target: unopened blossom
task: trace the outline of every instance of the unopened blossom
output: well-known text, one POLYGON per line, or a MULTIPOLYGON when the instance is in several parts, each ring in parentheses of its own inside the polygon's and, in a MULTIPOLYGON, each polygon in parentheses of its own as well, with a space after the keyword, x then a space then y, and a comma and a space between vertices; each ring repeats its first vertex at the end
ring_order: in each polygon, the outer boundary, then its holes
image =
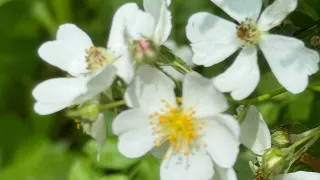
POLYGON ((89 36, 79 28, 72 24, 62 24, 58 30, 56 40, 46 42, 40 46, 38 52, 40 57, 45 61, 69 73, 73 77, 65 77, 49 79, 41 83, 35 87, 32 93, 36 101, 34 108, 37 113, 43 115, 54 113, 70 106, 83 103, 110 87, 116 75, 116 68, 112 63, 116 56, 110 51, 101 47, 94 46, 89 36))
MULTIPOLYGON (((134 96, 135 100, 128 103, 132 109, 120 113, 115 119, 112 126, 114 133, 119 136, 118 150, 125 156, 131 158, 141 157, 150 151, 158 151, 162 156, 162 161, 160 169, 160 173, 161 179, 171 180, 207 180, 212 178, 215 173, 215 166, 228 169, 233 167, 239 151, 239 142, 240 130, 238 122, 231 116, 226 114, 222 114, 228 107, 226 99, 212 85, 210 80, 203 77, 195 72, 191 72, 186 75, 183 82, 183 89, 182 98, 177 98, 174 93, 174 87, 169 80, 160 80, 155 83, 144 83, 143 87, 134 92, 128 93, 128 96, 134 96)), ((155 79, 162 79, 158 73, 152 73, 151 68, 147 77, 141 76, 143 82, 151 82, 155 79)), ((150 67, 146 66, 144 72, 150 67)), ((138 72, 136 76, 140 76, 138 72)))
POLYGON ((257 60, 258 47, 261 50, 279 83, 292 93, 296 94, 304 91, 308 83, 308 77, 318 71, 319 54, 316 51, 306 48, 301 40, 292 37, 288 37, 274 34, 268 34, 269 30, 277 26, 292 12, 296 9, 298 0, 276 0, 260 14, 263 0, 210 0, 236 20, 236 24, 206 12, 196 13, 190 18, 186 29, 188 38, 191 42, 191 46, 194 53, 193 62, 198 65, 211 66, 224 60, 240 49, 238 56, 230 67, 223 73, 212 80, 214 84, 221 92, 231 92, 231 96, 237 100, 243 99, 249 96, 255 89, 260 79, 260 73, 257 60))
POLYGON ((122 55, 115 62, 120 76, 128 83, 132 81, 136 65, 143 63, 143 59, 154 59, 156 53, 156 49, 166 41, 170 34, 172 26, 171 21, 171 14, 168 8, 172 0, 143 0, 143 6, 145 11, 140 10, 136 3, 128 3, 120 7, 118 11, 116 12, 111 30, 112 37, 110 34, 107 47, 112 49, 122 55))
MULTIPOLYGON (((193 67, 194 65, 192 61, 193 52, 192 51, 190 47, 185 45, 183 46, 178 46, 175 41, 171 40, 169 40, 164 43, 164 46, 168 47, 173 53, 175 55, 182 59, 188 66, 193 67)), ((174 78, 178 80, 182 81, 184 77, 184 75, 171 66, 162 66, 163 70, 174 78)))
MULTIPOLYGON (((271 147, 271 137, 269 129, 264 120, 260 112, 254 106, 250 106, 246 116, 244 120, 241 124, 241 134, 240 139, 241 143, 258 155, 263 155, 263 157, 258 159, 260 165, 268 166, 267 168, 274 170, 275 166, 283 161, 281 157, 281 151, 271 147), (270 160, 264 165, 264 158, 269 155, 270 153, 270 157, 266 157, 270 160)), ((301 180, 299 179, 308 180, 316 180, 320 179, 320 173, 309 172, 301 171, 296 171, 298 172, 284 174, 276 175, 274 179, 277 180, 301 180)), ((251 167, 255 170, 258 170, 258 167, 254 165, 250 162, 251 167)))

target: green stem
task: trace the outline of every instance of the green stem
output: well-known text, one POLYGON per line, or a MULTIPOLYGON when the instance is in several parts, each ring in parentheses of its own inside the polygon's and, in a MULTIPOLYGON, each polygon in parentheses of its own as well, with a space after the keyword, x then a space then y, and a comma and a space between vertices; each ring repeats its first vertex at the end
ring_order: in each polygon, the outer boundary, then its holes
POLYGON ((189 67, 186 67, 181 64, 177 61, 174 61, 173 64, 174 68, 178 69, 176 70, 181 70, 185 73, 184 74, 192 71, 193 70, 189 67))
POLYGON ((259 96, 255 98, 245 100, 237 101, 236 101, 232 99, 228 99, 231 101, 237 104, 245 104, 247 105, 252 104, 256 104, 260 102, 264 101, 276 96, 284 93, 288 91, 284 88, 280 88, 278 89, 277 89, 273 91, 263 95, 259 96))
POLYGON ((307 89, 317 92, 320 92, 320 86, 311 84, 310 83, 307 87, 307 89))
POLYGON ((121 101, 117 101, 112 103, 100 105, 99 107, 101 111, 105 111, 111 108, 112 108, 124 105, 126 104, 124 100, 119 100, 121 101))
POLYGON ((289 147, 288 146, 288 151, 286 152, 290 152, 294 150, 301 145, 311 139, 315 137, 319 138, 320 136, 320 131, 318 130, 308 136, 305 137, 296 142, 292 145, 289 147))

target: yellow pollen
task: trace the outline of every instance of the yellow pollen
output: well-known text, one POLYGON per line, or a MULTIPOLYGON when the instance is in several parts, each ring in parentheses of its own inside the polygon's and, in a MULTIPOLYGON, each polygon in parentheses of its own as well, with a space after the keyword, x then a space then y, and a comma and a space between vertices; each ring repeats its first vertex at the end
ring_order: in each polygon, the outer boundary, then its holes
POLYGON ((199 133, 203 128, 203 123, 193 117, 196 112, 193 110, 184 110, 181 106, 175 107, 165 101, 161 101, 165 103, 165 107, 161 113, 155 113, 148 116, 153 120, 149 124, 152 130, 157 134, 159 138, 154 142, 155 146, 160 146, 164 140, 168 140, 172 149, 173 154, 181 153, 185 155, 189 155, 191 149, 196 148, 197 144, 196 142, 200 137, 199 133))
POLYGON ((110 57, 110 55, 107 51, 107 49, 100 47, 91 46, 86 52, 87 53, 86 60, 88 67, 89 70, 97 70, 99 69, 108 63, 110 63, 110 59, 107 57, 110 57))
POLYGON ((259 29, 257 27, 256 23, 250 19, 246 19, 246 20, 242 22, 242 23, 237 26, 237 35, 238 39, 242 41, 243 45, 243 46, 254 45, 258 43, 260 38, 261 33, 259 29))

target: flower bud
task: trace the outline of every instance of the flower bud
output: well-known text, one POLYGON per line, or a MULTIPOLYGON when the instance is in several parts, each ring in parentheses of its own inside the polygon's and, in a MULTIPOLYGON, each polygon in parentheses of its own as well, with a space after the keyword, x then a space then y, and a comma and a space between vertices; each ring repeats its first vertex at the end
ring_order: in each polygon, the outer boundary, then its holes
POLYGON ((276 174, 280 173, 282 169, 285 162, 285 158, 281 150, 276 148, 270 148, 272 149, 268 149, 264 154, 262 158, 262 162, 264 174, 268 175, 271 174, 276 174))
POLYGON ((145 63, 150 64, 154 63, 156 54, 157 56, 157 51, 154 44, 151 41, 143 39, 142 40, 138 40, 133 42, 131 46, 131 52, 136 62, 135 62, 136 64, 145 63))
POLYGON ((318 36, 313 36, 311 40, 311 45, 314 46, 320 46, 320 37, 318 36))
POLYGON ((272 144, 279 148, 283 148, 289 146, 290 142, 289 140, 289 136, 288 132, 282 131, 278 131, 274 132, 271 136, 272 140, 272 144))
POLYGON ((72 110, 67 111, 67 116, 73 117, 77 117, 87 121, 92 121, 96 120, 97 117, 99 113, 100 109, 99 110, 99 105, 94 103, 89 103, 82 105, 82 106, 75 110, 72 109, 72 110))

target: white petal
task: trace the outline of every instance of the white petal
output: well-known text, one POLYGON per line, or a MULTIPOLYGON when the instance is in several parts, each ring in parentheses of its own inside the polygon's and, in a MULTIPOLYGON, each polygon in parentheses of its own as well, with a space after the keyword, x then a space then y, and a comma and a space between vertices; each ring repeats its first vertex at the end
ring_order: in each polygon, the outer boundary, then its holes
POLYGON ((320 178, 320 173, 310 172, 301 171, 297 171, 297 172, 285 174, 276 176, 275 179, 276 180, 319 180, 320 178))
POLYGON ((155 19, 148 13, 141 10, 137 10, 131 17, 128 17, 127 22, 127 27, 129 38, 131 38, 135 40, 138 40, 146 38, 151 39, 154 31, 155 29, 155 19))
POLYGON ((146 126, 129 131, 120 135, 119 138, 118 148, 120 152, 120 153, 129 158, 136 158, 145 155, 148 151, 152 149, 154 145, 155 136, 152 135, 153 131, 146 124, 146 126))
POLYGON ((277 79, 286 89, 292 93, 296 94, 302 92, 306 87, 308 83, 308 76, 313 74, 317 72, 318 70, 319 54, 315 51, 309 49, 304 46, 303 42, 295 38, 288 37, 276 35, 263 35, 260 40, 260 46, 263 53, 267 60, 272 71, 275 75, 277 79))
POLYGON ((60 26, 57 33, 57 40, 64 40, 72 42, 74 42, 75 45, 80 46, 86 48, 88 48, 93 45, 93 44, 90 37, 82 30, 80 28, 73 24, 64 24, 60 26))
POLYGON ((281 24, 282 21, 292 12, 296 9, 298 2, 298 0, 275 0, 273 3, 264 10, 259 19, 258 24, 259 29, 263 31, 267 31, 274 27, 275 27, 281 24))
POLYGON ((121 78, 128 84, 131 82, 134 76, 134 69, 133 60, 131 56, 129 51, 126 49, 124 50, 123 50, 119 58, 116 59, 113 64, 117 69, 117 75, 121 78))
POLYGON ((224 60, 236 51, 240 46, 240 42, 236 36, 236 26, 235 24, 213 15, 205 12, 193 14, 189 19, 188 24, 186 28, 187 37, 191 42, 191 46, 194 53, 193 62, 198 65, 211 66, 220 62, 224 60))
POLYGON ((87 67, 85 56, 86 56, 86 49, 90 48, 88 47, 83 47, 80 43, 78 44, 74 42, 66 40, 57 40, 55 41, 49 41, 42 44, 38 50, 38 53, 41 58, 50 64, 55 66, 69 73, 74 76, 78 76, 80 75, 88 72, 87 67))
POLYGON ((116 117, 113 121, 112 127, 114 135, 120 135, 128 131, 143 127, 148 126, 149 120, 149 119, 148 115, 139 109, 132 109, 130 110, 124 111, 117 116, 116 117))
POLYGON ((184 75, 171 66, 163 66, 161 67, 163 70, 164 71, 170 75, 175 79, 179 81, 182 81, 184 79, 184 75))
POLYGON ((53 104, 49 104, 37 102, 34 104, 34 108, 35 112, 41 115, 48 115, 59 111, 73 104, 57 104, 59 105, 53 104))
POLYGON ((108 89, 112 84, 116 76, 116 68, 112 65, 108 64, 97 72, 92 76, 88 78, 86 86, 87 86, 88 91, 84 94, 77 98, 77 102, 80 103, 81 103, 92 98, 98 94, 108 89))
POLYGON ((246 19, 247 18, 254 20, 257 20, 258 16, 259 16, 262 5, 262 0, 210 0, 222 9, 229 15, 240 23, 246 19))
POLYGON ((176 101, 175 97, 174 90, 175 85, 172 80, 168 78, 165 74, 158 70, 149 66, 141 66, 137 71, 134 81, 130 84, 125 93, 125 99, 128 106, 133 107, 140 107, 148 113, 153 113, 160 110, 165 104, 161 100, 166 100, 169 104, 175 105, 176 101))
POLYGON ((216 164, 224 168, 229 168, 233 167, 234 164, 237 158, 237 157, 239 150, 239 140, 235 137, 233 131, 232 133, 232 129, 229 128, 223 124, 217 124, 213 125, 207 124, 204 129, 205 136, 204 137, 205 142, 206 140, 207 146, 207 150, 210 155, 216 164))
POLYGON ((223 73, 214 78, 213 81, 214 84, 217 89, 222 92, 231 92, 232 97, 237 100, 243 99, 249 96, 254 90, 258 84, 260 79, 260 75, 259 68, 257 62, 257 51, 255 47, 250 47, 242 50, 232 65, 223 73))
POLYGON ((169 6, 165 0, 144 0, 143 3, 145 11, 151 14, 155 20, 156 22, 155 30, 154 31, 154 35, 153 39, 156 44, 160 45, 164 43, 168 38, 170 34, 172 28, 171 17, 171 13, 168 9, 168 5, 169 6))
POLYGON ((107 47, 112 50, 116 52, 116 54, 121 54, 124 50, 128 51, 126 46, 127 46, 126 38, 127 34, 126 26, 127 20, 128 18, 132 17, 139 8, 138 8, 137 4, 133 3, 129 3, 122 5, 116 12, 113 17, 112 23, 109 36, 108 41, 107 47))
POLYGON ((237 178, 235 170, 232 168, 221 168, 217 166, 216 165, 215 172, 215 176, 211 179, 214 180, 237 180, 237 178))
POLYGON ((213 86, 210 80, 206 78, 202 77, 202 76, 195 72, 190 73, 186 74, 183 84, 183 107, 186 109, 191 109, 195 110, 195 117, 201 118, 199 117, 213 116, 218 114, 227 110, 228 106, 227 102, 222 93, 218 92, 213 86))
POLYGON ((57 78, 53 79, 50 79, 45 81, 41 83, 35 87, 32 93, 35 99, 41 103, 56 105, 68 104, 72 104, 72 103, 76 98, 82 94, 87 92, 86 84, 86 80, 83 78, 57 78))
POLYGON ((188 156, 180 155, 174 155, 168 160, 163 161, 161 165, 160 172, 161 179, 170 180, 207 180, 211 178, 214 174, 213 168, 213 163, 209 156, 206 154, 202 152, 197 152, 188 156))
POLYGON ((255 106, 250 106, 248 111, 244 120, 241 124, 241 133, 240 140, 243 145, 252 150, 255 154, 262 155, 266 149, 271 148, 271 137, 269 129, 262 116, 255 106))
POLYGON ((100 113, 94 123, 93 122, 91 127, 86 133, 91 136, 95 139, 99 148, 99 151, 97 156, 98 158, 98 160, 100 160, 100 156, 102 149, 104 146, 106 138, 106 128, 107 130, 106 124, 104 118, 104 114, 102 113, 100 113))
POLYGON ((233 135, 235 139, 239 139, 240 135, 240 126, 238 122, 233 116, 226 114, 218 114, 218 115, 210 117, 205 117, 207 118, 202 119, 206 124, 211 125, 215 125, 219 124, 224 126, 228 128, 233 135))

